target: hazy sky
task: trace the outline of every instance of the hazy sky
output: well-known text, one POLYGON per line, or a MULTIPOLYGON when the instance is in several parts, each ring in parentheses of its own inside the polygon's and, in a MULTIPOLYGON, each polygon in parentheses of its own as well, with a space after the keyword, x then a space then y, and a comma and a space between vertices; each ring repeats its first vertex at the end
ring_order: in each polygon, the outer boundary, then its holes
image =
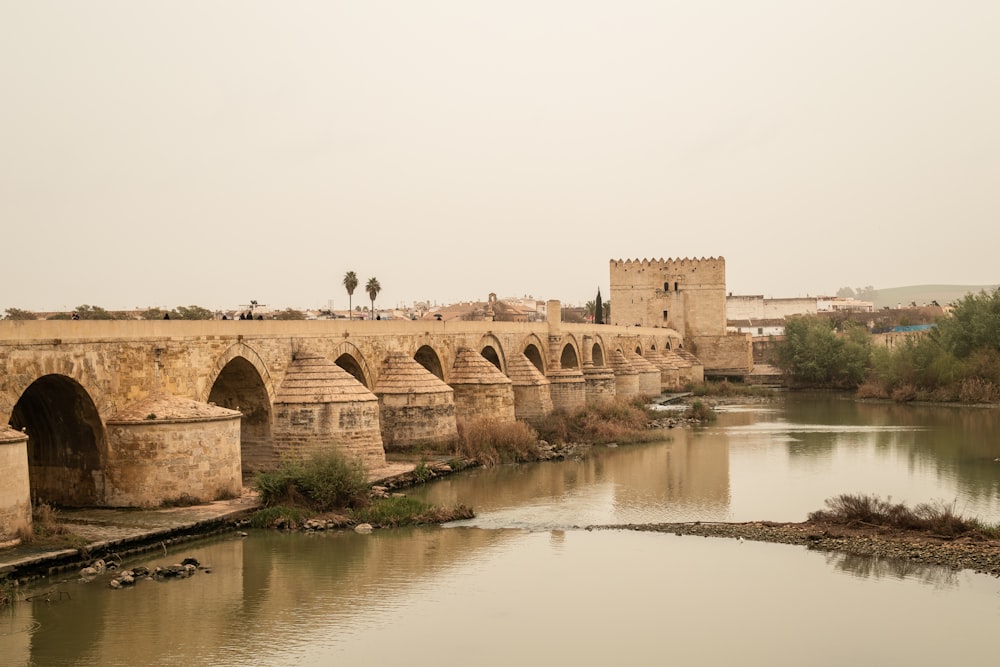
MULTIPOLYGON (((725 256, 729 291, 778 297, 832 293, 842 286, 1000 283, 1000 1, 633 0, 211 2, 0 0, 0 308, 63 309, 86 303, 110 308, 191 305, 232 308, 253 299, 276 307, 346 306, 343 273, 378 278, 383 288, 378 304, 485 299, 490 292, 580 303, 608 290, 608 259, 725 256)), ((354 304, 368 302, 360 287, 354 304)))

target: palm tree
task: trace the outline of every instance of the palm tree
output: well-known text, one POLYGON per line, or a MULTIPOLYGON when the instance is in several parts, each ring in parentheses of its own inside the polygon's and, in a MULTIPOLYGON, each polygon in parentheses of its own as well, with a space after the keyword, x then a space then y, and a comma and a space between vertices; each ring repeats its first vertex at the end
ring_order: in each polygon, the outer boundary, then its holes
POLYGON ((374 317, 374 302, 378 294, 381 290, 381 287, 377 278, 373 277, 368 280, 365 288, 367 293, 369 296, 372 303, 371 314, 374 317))
POLYGON ((359 282, 357 277, 354 271, 348 271, 343 278, 343 284, 346 289, 349 296, 349 319, 352 319, 351 298, 359 282))

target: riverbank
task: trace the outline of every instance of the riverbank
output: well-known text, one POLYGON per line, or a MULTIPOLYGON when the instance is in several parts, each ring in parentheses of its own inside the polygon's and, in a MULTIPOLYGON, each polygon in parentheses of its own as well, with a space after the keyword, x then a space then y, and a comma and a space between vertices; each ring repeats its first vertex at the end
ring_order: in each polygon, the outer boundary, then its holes
POLYGON ((810 549, 845 553, 865 557, 903 560, 926 565, 935 565, 956 570, 966 569, 1000 578, 1000 540, 973 534, 950 538, 925 532, 878 527, 859 524, 847 525, 812 520, 798 523, 781 523, 762 521, 739 523, 706 523, 702 522, 606 525, 588 526, 587 530, 626 530, 668 533, 678 535, 738 539, 805 546, 810 549))

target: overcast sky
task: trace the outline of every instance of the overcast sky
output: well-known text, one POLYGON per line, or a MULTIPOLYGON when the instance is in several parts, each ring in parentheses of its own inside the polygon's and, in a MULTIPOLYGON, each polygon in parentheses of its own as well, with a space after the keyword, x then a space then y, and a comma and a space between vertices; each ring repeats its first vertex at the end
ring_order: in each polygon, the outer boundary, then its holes
MULTIPOLYGON (((1000 1, 635 0, 198 2, 0 0, 0 306, 50 311, 88 303, 109 308, 192 305, 233 308, 252 299, 277 307, 346 307, 343 273, 380 279, 380 307, 420 301, 484 300, 489 292, 581 303, 609 290, 609 259, 725 256, 729 291, 777 297, 828 294, 844 286, 1000 283, 1000 1)), ((368 303, 361 287, 353 303, 368 303)))

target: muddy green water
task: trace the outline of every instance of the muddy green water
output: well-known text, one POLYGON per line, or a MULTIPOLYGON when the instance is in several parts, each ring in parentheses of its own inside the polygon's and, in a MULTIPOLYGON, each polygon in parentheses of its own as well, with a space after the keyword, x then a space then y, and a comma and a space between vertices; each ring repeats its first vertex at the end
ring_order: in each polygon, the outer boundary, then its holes
POLYGON ((730 407, 712 427, 669 431, 664 443, 601 449, 583 460, 471 471, 423 488, 414 494, 442 503, 463 502, 476 506, 478 518, 450 526, 355 534, 351 532, 310 535, 253 531, 244 539, 228 537, 196 543, 129 563, 156 566, 193 556, 212 566, 212 573, 170 582, 141 581, 134 589, 111 591, 106 579, 49 581, 25 592, 36 597, 0 614, 0 665, 88 665, 996 665, 1000 615, 1000 580, 985 575, 814 552, 798 547, 719 539, 582 529, 589 524, 687 520, 800 520, 837 492, 874 492, 909 502, 942 501, 986 520, 1000 522, 1000 410, 854 404, 845 400, 796 398, 779 405, 730 407))

